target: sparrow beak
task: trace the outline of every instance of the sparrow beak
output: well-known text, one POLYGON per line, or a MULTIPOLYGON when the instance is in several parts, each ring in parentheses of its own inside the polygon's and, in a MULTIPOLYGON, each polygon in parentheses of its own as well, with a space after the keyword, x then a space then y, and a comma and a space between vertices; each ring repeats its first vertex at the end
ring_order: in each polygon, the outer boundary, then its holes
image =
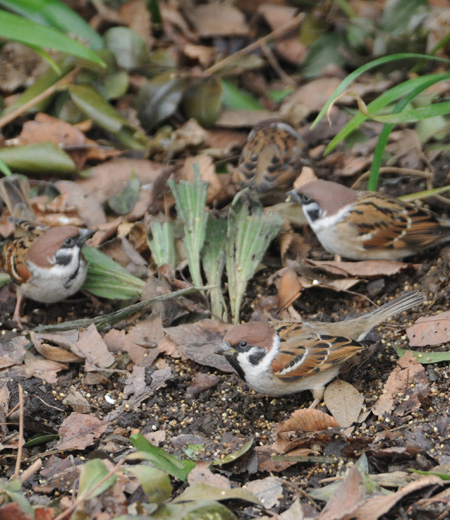
POLYGON ((302 204, 300 195, 298 193, 296 190, 292 190, 288 192, 286 201, 289 202, 293 202, 300 205, 302 204))
POLYGON ((96 233, 96 230, 86 229, 80 228, 79 232, 79 236, 78 241, 80 245, 82 245, 96 233))
POLYGON ((228 356, 232 356, 236 353, 235 349, 231 348, 231 344, 227 342, 223 342, 220 347, 219 347, 215 350, 215 354, 220 355, 228 356))

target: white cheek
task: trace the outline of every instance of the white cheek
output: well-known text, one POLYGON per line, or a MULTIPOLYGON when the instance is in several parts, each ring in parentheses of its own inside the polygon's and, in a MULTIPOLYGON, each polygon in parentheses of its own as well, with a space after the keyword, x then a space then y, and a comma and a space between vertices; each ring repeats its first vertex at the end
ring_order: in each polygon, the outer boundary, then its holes
POLYGON ((309 222, 313 230, 317 233, 324 230, 328 230, 335 225, 345 217, 348 213, 350 209, 349 205, 342 208, 337 212, 332 215, 327 216, 326 212, 322 212, 321 218, 313 222, 309 222))

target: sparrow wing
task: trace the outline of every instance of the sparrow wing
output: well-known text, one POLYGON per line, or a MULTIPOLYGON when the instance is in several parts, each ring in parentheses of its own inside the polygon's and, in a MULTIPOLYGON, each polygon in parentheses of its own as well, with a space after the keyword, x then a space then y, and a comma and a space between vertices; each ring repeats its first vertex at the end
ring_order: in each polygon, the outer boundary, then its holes
POLYGON ((358 234, 369 237, 364 242, 364 249, 417 249, 417 247, 427 247, 446 235, 450 235, 450 221, 446 226, 444 220, 424 209, 399 201, 394 201, 378 194, 372 194, 364 196, 353 206, 356 211, 354 225, 358 230, 358 234))
POLYGON ((293 380, 323 372, 340 365, 366 347, 364 344, 350 338, 328 335, 302 330, 301 324, 294 323, 283 327, 278 333, 280 337, 280 350, 272 364, 273 375, 285 380, 293 380))

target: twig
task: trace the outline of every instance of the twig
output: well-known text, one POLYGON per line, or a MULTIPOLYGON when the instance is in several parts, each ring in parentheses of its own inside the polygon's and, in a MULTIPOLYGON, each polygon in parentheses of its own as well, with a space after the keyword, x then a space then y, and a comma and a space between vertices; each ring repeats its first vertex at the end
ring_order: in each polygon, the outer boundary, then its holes
POLYGON ((277 73, 281 80, 290 85, 295 85, 296 83, 282 68, 279 63, 274 54, 268 45, 265 42, 261 47, 261 49, 265 55, 273 69, 277 73))
MULTIPOLYGON (((396 173, 400 175, 410 175, 427 179, 431 179, 433 177, 433 173, 420 170, 405 168, 396 167, 390 166, 380 168, 379 172, 380 174, 389 173, 396 173)), ((352 184, 351 188, 354 189, 364 180, 369 177, 371 171, 366 171, 352 184)))
POLYGON ((259 48, 270 40, 278 38, 282 36, 287 32, 300 24, 304 17, 304 13, 300 13, 288 22, 270 33, 245 47, 233 54, 228 56, 210 67, 203 72, 203 76, 209 76, 231 63, 242 56, 250 53, 259 48))
POLYGON ((24 441, 23 434, 23 428, 24 422, 23 417, 24 413, 23 408, 23 390, 21 384, 18 385, 19 393, 19 439, 17 456, 14 475, 15 480, 20 480, 20 468, 24 441))
POLYGON ((36 332, 51 331, 62 331, 76 329, 85 328, 93 324, 100 330, 108 326, 113 325, 139 312, 144 312, 149 309, 157 302, 164 301, 182 296, 194 292, 207 290, 213 288, 214 286, 199 287, 201 288, 193 287, 187 288, 157 297, 149 300, 145 300, 105 315, 89 318, 63 322, 63 323, 52 325, 41 325, 32 330, 36 332))
POLYGON ((0 118, 0 128, 11 122, 26 112, 26 111, 53 94, 60 88, 68 83, 72 82, 73 78, 77 75, 80 70, 80 67, 75 67, 75 68, 55 83, 33 98, 21 106, 11 112, 0 118))
POLYGON ((35 460, 33 464, 32 464, 22 473, 20 477, 20 481, 23 483, 25 482, 41 469, 42 465, 42 459, 40 458, 36 460, 35 460))

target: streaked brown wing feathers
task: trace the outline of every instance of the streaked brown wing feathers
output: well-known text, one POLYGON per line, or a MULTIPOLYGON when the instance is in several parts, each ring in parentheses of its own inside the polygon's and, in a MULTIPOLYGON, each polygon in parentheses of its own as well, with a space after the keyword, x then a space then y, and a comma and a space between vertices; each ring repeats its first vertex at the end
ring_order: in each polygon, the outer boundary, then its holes
POLYGON ((364 348, 364 344, 349 338, 327 335, 311 332, 302 332, 302 324, 283 325, 279 332, 280 338, 280 352, 272 364, 272 370, 276 376, 285 380, 296 379, 315 374, 320 371, 325 371, 342 363, 364 348), (292 334, 293 329, 299 332, 296 334, 292 334))

